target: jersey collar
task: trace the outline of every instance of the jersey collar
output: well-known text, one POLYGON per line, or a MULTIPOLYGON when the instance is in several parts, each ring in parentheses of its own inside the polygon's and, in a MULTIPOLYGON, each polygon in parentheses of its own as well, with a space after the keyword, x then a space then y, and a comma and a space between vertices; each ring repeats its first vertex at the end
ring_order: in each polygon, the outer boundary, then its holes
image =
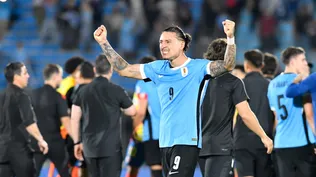
MULTIPOLYGON (((181 65, 177 67, 171 68, 171 70, 176 70, 181 68, 187 65, 191 60, 192 59, 188 57, 188 60, 184 63, 181 65)), ((169 66, 170 66, 170 65, 169 64, 169 66)))

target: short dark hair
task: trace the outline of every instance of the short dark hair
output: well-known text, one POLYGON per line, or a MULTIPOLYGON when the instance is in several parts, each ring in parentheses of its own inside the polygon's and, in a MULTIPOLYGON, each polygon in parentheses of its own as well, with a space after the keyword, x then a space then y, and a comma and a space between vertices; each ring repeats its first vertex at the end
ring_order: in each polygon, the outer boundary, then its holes
POLYGON ((106 74, 108 74, 109 73, 111 69, 111 65, 106 56, 102 54, 98 56, 95 62, 96 73, 101 75, 106 74))
POLYGON ((224 38, 219 38, 214 40, 213 40, 209 45, 206 52, 205 51, 204 55, 203 55, 205 59, 212 60, 224 60, 225 53, 227 44, 227 40, 224 38))
POLYGON ((244 66, 239 64, 237 64, 234 69, 242 71, 244 73, 245 73, 244 66))
POLYGON ((276 72, 278 65, 277 61, 277 57, 274 55, 270 53, 264 53, 264 67, 262 69, 263 74, 267 74, 272 75, 270 74, 274 75, 276 72))
POLYGON ((142 58, 141 58, 139 63, 142 64, 144 64, 152 62, 156 60, 156 58, 152 56, 146 56, 142 58))
POLYGON ((191 35, 187 33, 184 33, 182 29, 178 26, 172 26, 170 27, 169 27, 163 30, 163 32, 172 32, 176 33, 177 38, 180 40, 184 41, 185 43, 184 49, 182 50, 186 51, 188 50, 190 43, 192 39, 191 35))
POLYGON ((263 66, 264 55, 263 54, 260 50, 256 49, 251 50, 247 51, 246 51, 244 55, 245 60, 249 61, 254 67, 259 68, 263 66))
POLYGON ((55 64, 50 64, 46 65, 46 66, 43 71, 43 74, 44 80, 49 80, 52 76, 53 74, 57 74, 61 72, 61 67, 59 65, 55 64))
POLYGON ((95 77, 95 73, 94 72, 92 63, 89 62, 89 61, 85 61, 79 65, 80 69, 78 70, 80 70, 80 74, 82 78, 87 79, 93 79, 95 77))
POLYGON ((72 74, 83 61, 85 61, 82 57, 76 56, 75 56, 71 58, 66 61, 64 68, 65 72, 69 74, 72 74))
POLYGON ((282 51, 282 62, 286 65, 288 65, 290 63, 290 59, 295 56, 300 54, 304 54, 305 52, 306 51, 302 48, 300 47, 296 47, 290 46, 292 47, 289 47, 282 51))
POLYGON ((10 63, 5 67, 4 74, 7 81, 7 82, 12 83, 13 83, 14 79, 14 75, 21 75, 23 65, 24 67, 25 65, 21 62, 13 62, 11 63, 10 63))

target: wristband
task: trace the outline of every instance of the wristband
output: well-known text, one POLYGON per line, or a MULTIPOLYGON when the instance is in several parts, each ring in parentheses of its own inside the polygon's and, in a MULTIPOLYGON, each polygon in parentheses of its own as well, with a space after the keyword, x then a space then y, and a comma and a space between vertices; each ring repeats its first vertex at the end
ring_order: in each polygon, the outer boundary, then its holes
POLYGON ((81 141, 76 142, 78 143, 74 143, 74 146, 82 143, 81 142, 81 141))
POLYGON ((234 45, 235 43, 235 37, 229 38, 228 36, 227 39, 227 45, 234 45))

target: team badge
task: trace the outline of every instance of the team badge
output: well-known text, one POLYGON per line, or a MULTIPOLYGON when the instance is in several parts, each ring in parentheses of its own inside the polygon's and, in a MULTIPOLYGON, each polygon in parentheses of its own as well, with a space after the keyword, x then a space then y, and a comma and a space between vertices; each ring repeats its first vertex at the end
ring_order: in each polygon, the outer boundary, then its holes
POLYGON ((181 71, 182 77, 186 77, 188 75, 188 71, 187 67, 183 67, 182 69, 181 67, 181 71))

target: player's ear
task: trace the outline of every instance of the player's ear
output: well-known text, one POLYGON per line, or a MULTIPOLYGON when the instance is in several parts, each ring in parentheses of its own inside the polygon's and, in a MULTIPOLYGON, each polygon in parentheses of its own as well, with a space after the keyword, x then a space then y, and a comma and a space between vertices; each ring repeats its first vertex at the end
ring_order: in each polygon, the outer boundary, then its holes
POLYGON ((185 45, 185 41, 181 41, 181 49, 184 50, 185 45))

